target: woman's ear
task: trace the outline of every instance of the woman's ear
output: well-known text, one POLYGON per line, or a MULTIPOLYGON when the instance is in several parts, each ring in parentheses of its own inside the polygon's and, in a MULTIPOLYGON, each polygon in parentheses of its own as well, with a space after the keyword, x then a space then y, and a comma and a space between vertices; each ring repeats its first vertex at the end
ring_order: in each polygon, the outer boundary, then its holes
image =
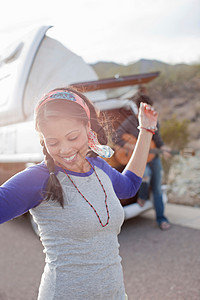
POLYGON ((39 133, 40 144, 43 148, 44 144, 44 139, 41 133, 39 133))

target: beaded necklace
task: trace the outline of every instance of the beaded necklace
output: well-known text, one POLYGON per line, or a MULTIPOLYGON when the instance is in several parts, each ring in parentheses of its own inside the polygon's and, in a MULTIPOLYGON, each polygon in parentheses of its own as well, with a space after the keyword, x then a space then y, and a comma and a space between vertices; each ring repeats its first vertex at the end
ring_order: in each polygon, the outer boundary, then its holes
POLYGON ((105 224, 103 224, 99 215, 94 207, 86 198, 81 192, 78 188, 77 186, 71 178, 67 173, 64 168, 62 168, 64 172, 67 176, 78 192, 83 198, 90 206, 92 208, 96 215, 102 227, 106 227, 108 225, 110 217, 107 203, 107 194, 100 179, 97 174, 94 168, 90 163, 91 162, 87 161, 91 167, 93 169, 96 176, 104 192, 105 196, 105 204, 107 212, 107 220, 105 224))

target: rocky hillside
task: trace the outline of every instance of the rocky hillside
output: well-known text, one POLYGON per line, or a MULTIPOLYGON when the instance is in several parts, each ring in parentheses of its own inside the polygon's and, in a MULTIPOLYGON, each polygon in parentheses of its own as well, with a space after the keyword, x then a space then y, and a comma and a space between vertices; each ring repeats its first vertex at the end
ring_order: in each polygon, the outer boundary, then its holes
POLYGON ((112 62, 98 62, 92 65, 95 70, 99 76, 101 78, 110 77, 115 75, 118 74, 122 76, 125 75, 144 73, 156 71, 161 71, 162 74, 167 73, 174 70, 179 71, 185 71, 190 70, 191 66, 184 64, 171 65, 160 61, 154 60, 153 60, 142 59, 137 62, 126 65, 119 64, 112 62))
POLYGON ((174 203, 193 206, 200 207, 200 175, 199 177, 200 171, 200 154, 198 151, 195 157, 190 157, 186 158, 182 157, 176 157, 176 163, 173 164, 170 169, 168 181, 168 196, 169 202, 174 203))

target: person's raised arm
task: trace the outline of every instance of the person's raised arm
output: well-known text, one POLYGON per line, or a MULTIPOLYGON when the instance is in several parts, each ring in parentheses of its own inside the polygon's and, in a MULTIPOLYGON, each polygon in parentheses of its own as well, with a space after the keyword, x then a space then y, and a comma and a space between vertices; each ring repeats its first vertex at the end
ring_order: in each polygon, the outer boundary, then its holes
POLYGON ((157 113, 152 106, 149 105, 141 102, 140 106, 138 118, 139 122, 139 126, 140 132, 138 136, 137 142, 132 155, 125 169, 130 171, 134 173, 139 177, 143 177, 144 172, 146 165, 150 147, 151 140, 156 127, 158 115, 157 113))

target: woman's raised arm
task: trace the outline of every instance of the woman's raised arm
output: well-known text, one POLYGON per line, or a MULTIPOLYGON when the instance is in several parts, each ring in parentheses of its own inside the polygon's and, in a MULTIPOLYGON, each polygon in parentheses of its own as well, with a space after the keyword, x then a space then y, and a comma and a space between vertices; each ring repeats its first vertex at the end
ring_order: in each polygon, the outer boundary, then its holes
POLYGON ((152 106, 149 105, 144 103, 141 103, 140 105, 138 118, 139 122, 139 127, 140 131, 137 142, 132 155, 125 169, 130 171, 134 173, 139 177, 143 177, 144 172, 146 165, 150 147, 151 140, 154 132, 155 132, 156 128, 157 121, 158 115, 157 113, 152 106))

